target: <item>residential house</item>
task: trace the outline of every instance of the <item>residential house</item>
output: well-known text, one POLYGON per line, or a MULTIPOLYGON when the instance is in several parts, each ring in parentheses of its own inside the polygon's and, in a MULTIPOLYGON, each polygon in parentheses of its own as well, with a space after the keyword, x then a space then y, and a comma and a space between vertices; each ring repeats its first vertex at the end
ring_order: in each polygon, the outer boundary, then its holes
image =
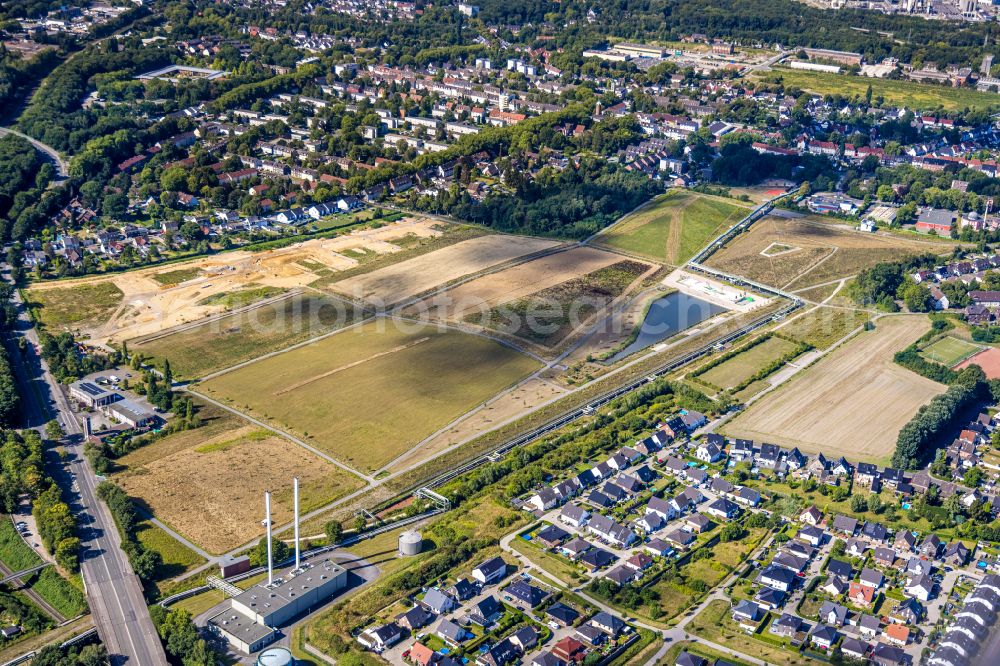
POLYGON ((723 520, 728 520, 737 516, 740 510, 738 505, 733 502, 723 498, 719 498, 703 509, 706 513, 723 520))
POLYGON ((793 586, 796 578, 795 574, 786 568, 770 565, 763 570, 759 575, 757 581, 762 584, 785 593, 789 592, 793 586))
POLYGON ((776 635, 789 638, 794 636, 803 629, 803 621, 796 616, 789 613, 784 613, 771 624, 769 631, 776 635))
POLYGON ((577 528, 585 527, 590 517, 590 513, 585 509, 575 504, 569 503, 564 506, 560 513, 559 519, 563 522, 577 528))
POLYGON ((501 557, 494 557, 484 562, 472 570, 472 577, 482 584, 490 584, 500 581, 506 574, 507 570, 507 566, 501 557))
POLYGON ((436 614, 444 614, 454 610, 457 606, 455 599, 436 588, 431 588, 426 593, 420 603, 426 608, 436 614))
POLYGON ((357 640, 370 649, 377 652, 381 652, 390 647, 401 640, 403 636, 403 629, 394 623, 390 623, 383 625, 369 628, 360 633, 357 640))
POLYGON ((913 577, 909 579, 903 590, 906 595, 920 600, 926 603, 932 596, 934 589, 934 580, 925 574, 913 577))
POLYGON ((855 582, 849 582, 848 600, 855 605, 864 608, 870 607, 874 602, 876 598, 877 590, 873 587, 855 582))
POLYGON ((819 618, 821 622, 838 627, 842 627, 846 623, 848 612, 848 608, 830 601, 824 601, 819 610, 819 618))
POLYGON ((826 625, 820 624, 815 626, 810 634, 810 642, 817 647, 828 651, 838 639, 839 635, 836 629, 826 625))
POLYGON ((538 644, 538 633, 533 626, 526 626, 519 629, 510 635, 510 642, 516 645, 521 654, 526 654, 538 644))

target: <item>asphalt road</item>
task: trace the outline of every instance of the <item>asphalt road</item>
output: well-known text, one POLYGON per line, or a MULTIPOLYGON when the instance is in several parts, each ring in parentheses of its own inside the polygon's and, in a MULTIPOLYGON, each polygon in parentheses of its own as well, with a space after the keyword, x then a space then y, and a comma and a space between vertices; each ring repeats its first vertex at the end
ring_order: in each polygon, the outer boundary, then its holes
POLYGON ((8 128, 0 127, 0 135, 7 134, 15 135, 24 139, 31 143, 37 150, 46 154, 55 164, 58 177, 64 179, 69 177, 68 165, 59 152, 50 146, 39 141, 19 131, 8 128))
MULTIPOLYGON (((80 527, 81 549, 81 569, 89 603, 101 640, 109 651, 112 666, 167 666, 165 654, 148 612, 141 586, 121 548, 120 536, 108 510, 96 495, 97 480, 83 457, 82 429, 71 409, 65 394, 38 353, 38 337, 17 292, 13 300, 19 311, 14 338, 22 336, 29 342, 27 351, 22 354, 12 344, 9 355, 19 386, 26 427, 40 428, 55 415, 67 435, 68 467, 73 478, 58 478, 80 527)), ((3 277, 9 281, 9 272, 5 267, 3 277)))

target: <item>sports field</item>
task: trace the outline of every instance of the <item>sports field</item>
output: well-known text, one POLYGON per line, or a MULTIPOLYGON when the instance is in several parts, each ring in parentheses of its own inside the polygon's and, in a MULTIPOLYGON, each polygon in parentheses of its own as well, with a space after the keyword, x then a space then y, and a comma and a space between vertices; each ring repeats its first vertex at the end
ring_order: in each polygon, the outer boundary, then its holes
POLYGON ((919 352, 925 359, 943 364, 949 367, 953 366, 982 350, 981 346, 949 336, 946 336, 937 340, 923 349, 919 352))
POLYGON ((772 337, 697 375, 697 380, 722 389, 727 389, 741 385, 751 378, 757 372, 793 351, 799 346, 794 343, 777 337, 772 337))
POLYGON ((175 332, 129 341, 129 349, 159 359, 168 359, 176 378, 194 379, 326 333, 357 321, 362 313, 352 304, 331 297, 306 294, 288 297, 250 310, 237 312, 201 323, 178 328, 175 332))
POLYGON ((944 386, 894 364, 893 354, 909 345, 930 328, 927 318, 920 316, 890 316, 879 319, 874 330, 861 333, 761 399, 726 425, 725 435, 775 443, 790 447, 795 446, 808 453, 822 452, 829 457, 844 455, 856 460, 884 462, 892 452, 900 429, 922 405, 945 390, 944 386))
POLYGON ((980 366, 983 370, 988 378, 993 379, 1000 379, 1000 349, 993 347, 987 347, 987 348, 962 362, 955 369, 961 369, 973 364, 980 366))
MULTIPOLYGON (((146 505, 156 517, 207 551, 218 554, 262 536, 263 491, 272 490, 272 508, 277 524, 289 522, 292 515, 292 477, 299 476, 301 484, 300 504, 303 511, 319 507, 361 486, 360 480, 303 448, 266 430, 258 428, 223 410, 209 406, 198 413, 207 422, 202 428, 173 434, 124 456, 117 461, 124 469, 112 477, 131 495, 146 505)), ((174 568, 188 567, 190 555, 175 553, 168 564, 174 568)))
POLYGON ((832 94, 847 97, 864 97, 870 85, 874 97, 883 97, 885 101, 896 106, 920 109, 942 108, 946 111, 956 111, 964 109, 995 109, 1000 107, 1000 100, 995 93, 981 92, 967 88, 956 88, 912 82, 811 71, 804 71, 781 67, 763 76, 764 80, 775 81, 780 78, 786 87, 795 87, 822 95, 832 94))
POLYGON ((747 214, 750 210, 747 204, 735 200, 687 191, 674 190, 660 197, 653 202, 630 214, 594 240, 595 244, 608 246, 672 265, 683 264, 710 241, 747 214))
POLYGON ((779 330, 783 334, 819 349, 824 350, 864 324, 871 317, 867 312, 849 309, 820 306, 788 320, 779 330))
POLYGON ((706 264, 717 269, 781 288, 800 289, 853 275, 881 261, 897 261, 907 256, 926 252, 941 253, 952 250, 953 244, 887 234, 860 233, 838 223, 808 216, 799 218, 768 217, 753 225, 749 231, 738 236, 707 260, 706 264), (772 251, 779 245, 788 248, 777 254, 772 251))
POLYGON ((378 319, 308 345, 255 362, 209 380, 198 386, 208 395, 271 422, 357 469, 375 470, 475 406, 539 368, 539 362, 487 338, 432 326, 420 326, 388 319, 378 319))

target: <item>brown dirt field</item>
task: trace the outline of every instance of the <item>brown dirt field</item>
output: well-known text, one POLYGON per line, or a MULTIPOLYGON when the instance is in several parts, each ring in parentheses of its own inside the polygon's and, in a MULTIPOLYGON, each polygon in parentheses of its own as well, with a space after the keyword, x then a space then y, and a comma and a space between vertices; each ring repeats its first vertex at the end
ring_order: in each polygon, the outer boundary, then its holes
POLYGON ((76 285, 112 282, 123 292, 120 305, 108 318, 80 329, 81 334, 99 342, 121 341, 150 335, 224 311, 223 305, 200 303, 210 296, 235 292, 252 285, 288 289, 304 287, 322 277, 317 271, 334 272, 354 268, 359 261, 342 253, 353 250, 383 254, 400 250, 391 241, 414 235, 424 237, 441 235, 439 222, 425 218, 407 218, 376 229, 362 229, 334 238, 309 240, 279 249, 257 252, 233 251, 168 265, 104 276, 33 286, 33 291, 71 288, 76 285), (152 276, 198 267, 202 272, 198 277, 173 285, 161 285, 152 276))
POLYGON ((927 318, 922 316, 890 316, 879 318, 874 331, 861 333, 757 402, 725 426, 726 435, 799 447, 805 453, 822 452, 829 457, 843 455, 855 460, 884 462, 892 452, 899 431, 920 407, 945 390, 944 386, 909 371, 893 363, 893 354, 907 346, 930 328, 927 318))
POLYGON ((974 364, 980 366, 989 379, 996 379, 1000 378, 1000 349, 990 347, 972 356, 956 366, 956 369, 962 369, 974 364))
POLYGON ((781 288, 799 289, 852 275, 880 261, 897 260, 910 254, 951 251, 952 245, 929 240, 911 239, 889 234, 860 233, 840 224, 809 217, 791 219, 769 217, 757 223, 746 233, 739 236, 707 260, 709 266, 781 288), (775 243, 792 246, 800 249, 770 257, 761 254, 775 243))
POLYGON ((461 321, 467 314, 477 310, 485 312, 498 305, 524 297, 579 276, 604 268, 621 260, 620 255, 588 247, 577 247, 565 251, 552 254, 464 283, 416 304, 407 310, 407 314, 426 314, 434 318, 461 321))
POLYGON ((292 516, 291 478, 299 475, 301 510, 306 511, 321 506, 360 486, 359 480, 290 441, 227 415, 221 416, 203 428, 172 435, 126 456, 117 461, 126 469, 113 477, 129 494, 145 503, 156 516, 209 552, 220 553, 262 536, 263 491, 272 490, 272 508, 277 524, 288 522, 292 516))
POLYGON ((558 245, 559 241, 527 237, 500 235, 489 235, 466 240, 451 246, 364 274, 331 283, 329 287, 341 293, 378 304, 397 304, 432 288, 519 257, 558 245))

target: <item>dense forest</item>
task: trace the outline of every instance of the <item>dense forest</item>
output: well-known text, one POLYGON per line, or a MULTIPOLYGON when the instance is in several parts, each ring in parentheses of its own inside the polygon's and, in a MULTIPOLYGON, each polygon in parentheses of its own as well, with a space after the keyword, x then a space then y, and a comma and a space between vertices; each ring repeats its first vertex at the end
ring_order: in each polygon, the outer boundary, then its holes
POLYGON ((489 197, 480 204, 467 199, 460 200, 447 211, 461 219, 481 224, 502 231, 576 238, 583 238, 596 232, 616 219, 662 191, 662 185, 639 173, 629 172, 596 160, 583 160, 578 168, 572 166, 560 171, 542 169, 534 179, 515 179, 514 192, 489 197))

